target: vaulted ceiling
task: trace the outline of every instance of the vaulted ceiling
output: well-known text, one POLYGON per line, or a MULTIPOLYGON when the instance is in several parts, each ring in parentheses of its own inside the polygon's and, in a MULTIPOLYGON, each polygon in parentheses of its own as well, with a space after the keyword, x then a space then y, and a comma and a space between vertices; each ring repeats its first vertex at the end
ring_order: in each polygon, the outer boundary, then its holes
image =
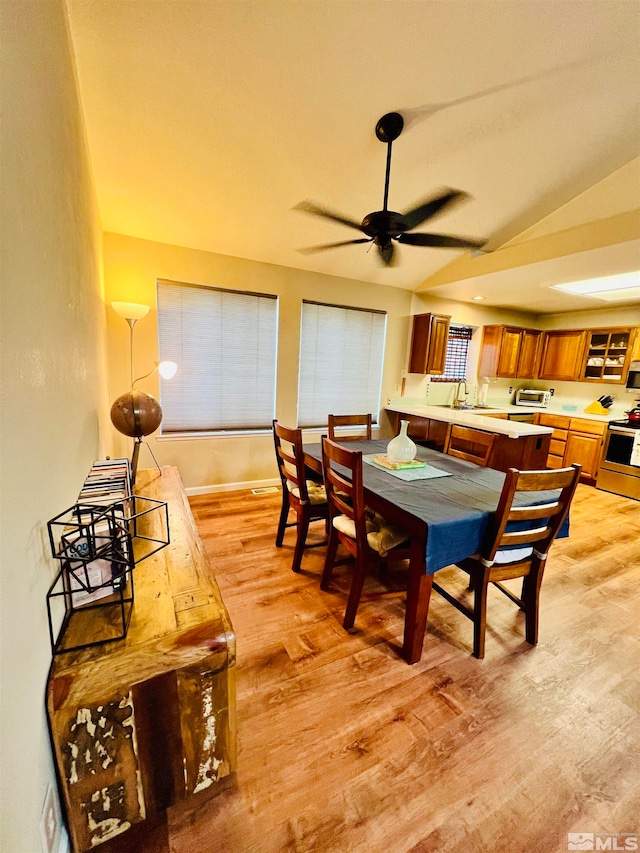
MULTIPOLYGON (((352 245, 308 256, 297 248, 363 236, 343 225, 293 210, 301 200, 313 200, 358 221, 383 205, 386 148, 373 133, 378 119, 390 110, 402 113, 406 127, 393 146, 389 207, 402 212, 445 186, 467 191, 471 198, 417 229, 486 239, 492 251, 640 155, 640 5, 634 0, 291 0, 68 0, 73 44, 103 227, 106 231, 355 279, 413 289, 461 255, 460 250, 399 246, 397 267, 383 267, 369 245, 352 245)), ((518 305, 528 308, 524 290, 518 305)))

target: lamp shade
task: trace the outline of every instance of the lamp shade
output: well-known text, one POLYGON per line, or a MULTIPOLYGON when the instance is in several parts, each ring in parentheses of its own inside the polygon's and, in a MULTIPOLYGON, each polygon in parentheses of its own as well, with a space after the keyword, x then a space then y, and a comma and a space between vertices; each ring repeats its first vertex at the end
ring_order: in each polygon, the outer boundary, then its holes
POLYGON ((158 366, 159 372, 163 379, 169 380, 173 378, 177 371, 177 364, 172 361, 161 361, 158 366))
POLYGON ((160 404, 152 395, 137 390, 133 390, 123 394, 116 399, 111 408, 111 420, 116 429, 124 435, 134 438, 140 438, 154 432, 159 426, 162 420, 162 410, 160 404))
POLYGON ((137 303, 113 301, 111 305, 115 312, 120 316, 127 320, 132 320, 136 321, 142 319, 148 314, 150 307, 146 305, 137 303))

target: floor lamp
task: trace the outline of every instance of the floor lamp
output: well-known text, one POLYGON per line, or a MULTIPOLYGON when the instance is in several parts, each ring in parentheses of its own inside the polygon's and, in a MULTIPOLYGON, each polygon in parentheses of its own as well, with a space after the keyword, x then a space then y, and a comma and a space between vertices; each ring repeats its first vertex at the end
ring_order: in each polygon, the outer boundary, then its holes
POLYGON ((131 463, 132 484, 135 483, 141 443, 146 445, 159 471, 160 467, 149 444, 144 437, 152 433, 159 427, 162 420, 162 410, 158 401, 151 395, 135 389, 135 383, 150 376, 157 371, 166 379, 172 378, 177 369, 177 364, 167 361, 157 362, 153 370, 135 379, 133 340, 133 330, 136 322, 145 317, 150 310, 149 306, 136 303, 113 302, 112 306, 115 312, 129 323, 130 333, 131 389, 118 397, 113 404, 111 410, 111 420, 116 429, 123 434, 135 439, 131 463))

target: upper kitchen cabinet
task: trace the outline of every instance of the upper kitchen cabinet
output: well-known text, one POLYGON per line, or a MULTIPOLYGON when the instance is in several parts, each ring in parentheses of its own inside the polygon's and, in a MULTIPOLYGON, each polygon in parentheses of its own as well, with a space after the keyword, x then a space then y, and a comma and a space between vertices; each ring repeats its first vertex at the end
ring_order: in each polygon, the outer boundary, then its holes
POLYGON ((585 381, 594 381, 612 383, 625 383, 631 358, 636 330, 632 328, 625 328, 609 328, 588 330, 587 348, 580 378, 585 381))
POLYGON ((410 373, 440 375, 444 373, 449 330, 450 316, 428 313, 413 315, 413 329, 408 371, 410 373))
POLYGON ((550 331, 544 333, 538 378, 548 380, 579 380, 582 375, 587 334, 585 330, 564 330, 550 331))
POLYGON ((511 378, 534 378, 536 372, 542 334, 542 331, 512 326, 496 325, 483 326, 483 334, 478 371, 479 376, 511 378))

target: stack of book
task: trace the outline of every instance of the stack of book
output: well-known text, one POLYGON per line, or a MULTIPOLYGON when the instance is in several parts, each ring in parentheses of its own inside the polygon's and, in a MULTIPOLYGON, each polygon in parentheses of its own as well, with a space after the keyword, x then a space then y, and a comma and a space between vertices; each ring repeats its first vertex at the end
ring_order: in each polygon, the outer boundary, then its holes
POLYGON ((128 458, 116 459, 99 460, 94 463, 78 497, 78 503, 86 503, 108 505, 128 498, 131 494, 131 467, 128 458))
POLYGON ((393 461, 386 455, 376 455, 373 460, 382 467, 391 470, 408 470, 420 468, 425 468, 427 463, 423 461, 416 459, 406 462, 399 462, 393 461))

